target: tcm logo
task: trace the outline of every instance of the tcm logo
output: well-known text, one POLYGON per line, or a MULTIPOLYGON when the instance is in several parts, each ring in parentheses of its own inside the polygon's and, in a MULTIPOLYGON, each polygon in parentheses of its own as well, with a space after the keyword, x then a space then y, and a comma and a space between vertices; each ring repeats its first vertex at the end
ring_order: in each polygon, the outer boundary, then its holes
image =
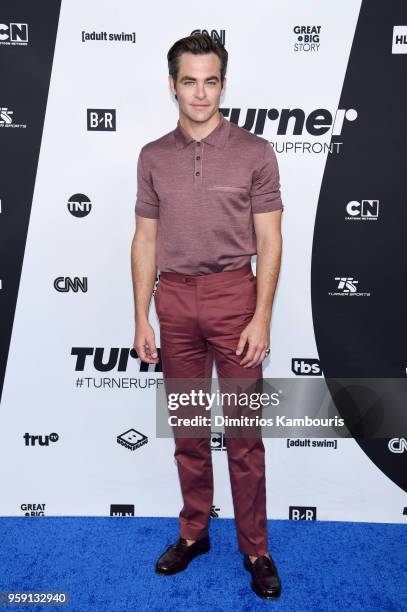
POLYGON ((82 277, 82 279, 75 277, 72 279, 69 277, 57 277, 54 282, 54 288, 59 292, 67 292, 71 290, 76 293, 80 290, 83 292, 87 292, 88 288, 88 282, 87 277, 82 277))
POLYGON ((1 24, 0 22, 0 45, 21 45, 26 46, 28 43, 28 23, 17 23, 1 24))
POLYGON ((117 442, 129 450, 133 451, 148 443, 148 437, 142 433, 132 428, 121 434, 117 436, 117 442))
POLYGON ((297 41, 294 45, 294 51, 297 52, 301 51, 306 52, 316 52, 319 50, 320 42, 320 37, 321 25, 308 26, 302 25, 296 25, 293 29, 297 41))
POLYGON ((372 294, 369 292, 363 292, 357 291, 357 286, 359 282, 352 277, 335 277, 335 281, 337 281, 337 291, 334 292, 328 291, 329 296, 348 296, 355 297, 353 296, 362 297, 368 297, 372 294))
POLYGON ((304 376, 322 376, 322 370, 318 359, 304 358, 293 358, 291 364, 291 369, 294 374, 304 376))
POLYGON ((218 41, 225 45, 225 30, 221 30, 217 31, 218 30, 213 29, 209 32, 208 30, 204 29, 196 29, 191 32, 191 35, 200 34, 206 34, 206 35, 211 37, 213 40, 218 41))
POLYGON ((225 434, 221 432, 211 432, 210 444, 212 452, 213 451, 226 451, 225 436, 225 434))
POLYGON ((211 507, 210 517, 213 518, 217 518, 219 517, 220 509, 221 508, 217 507, 213 504, 211 507))
MULTIPOLYGON (((71 351, 71 355, 76 356, 75 371, 84 371, 87 362, 91 361, 94 369, 101 372, 109 372, 115 370, 121 372, 126 372, 128 366, 129 358, 137 360, 139 359, 137 352, 132 348, 111 348, 106 350, 102 347, 72 347, 71 351)), ((156 348, 160 357, 159 361, 155 364, 151 364, 141 361, 139 367, 139 372, 146 372, 150 371, 149 366, 154 366, 153 371, 159 372, 162 371, 160 349, 156 348)))
POLYGON ((344 218, 347 220, 377 220, 379 213, 379 200, 369 200, 365 199, 360 201, 350 201, 346 206, 346 210, 347 216, 344 218))
POLYGON ((289 506, 289 520, 316 520, 317 516, 317 512, 316 507, 289 506))
POLYGON ((392 54, 407 54, 407 26, 393 26, 392 50, 392 54))
POLYGON ((393 453, 401 454, 402 453, 407 452, 407 439, 405 438, 394 438, 390 440, 389 439, 388 446, 389 450, 393 453))
POLYGON ((70 197, 67 206, 70 213, 77 218, 81 218, 87 216, 91 212, 92 206, 91 202, 88 196, 78 193, 70 197))
MULTIPOLYGON (((302 135, 306 132, 312 136, 321 136, 330 131, 332 136, 340 136, 345 121, 355 121, 358 115, 356 109, 337 109, 334 118, 329 110, 321 108, 316 109, 307 115, 305 111, 299 108, 289 109, 263 109, 249 108, 246 112, 246 116, 240 126, 249 131, 253 130, 254 134, 259 135, 263 134, 267 122, 272 122, 276 135, 302 135)), ((224 116, 228 118, 233 123, 238 124, 241 119, 242 108, 222 108, 220 110, 224 116)))
POLYGON ((25 517, 26 516, 44 516, 45 514, 45 504, 23 504, 25 503, 21 504, 21 509, 23 512, 25 517))
POLYGON ((116 131, 116 109, 87 109, 87 131, 116 131))
POLYGON ((130 517, 130 516, 134 517, 134 505, 115 504, 111 504, 110 507, 110 516, 126 517, 130 517))
POLYGON ((48 435, 32 435, 27 432, 23 435, 25 442, 25 446, 49 446, 50 442, 54 443, 59 440, 59 435, 56 433, 52 433, 48 435))

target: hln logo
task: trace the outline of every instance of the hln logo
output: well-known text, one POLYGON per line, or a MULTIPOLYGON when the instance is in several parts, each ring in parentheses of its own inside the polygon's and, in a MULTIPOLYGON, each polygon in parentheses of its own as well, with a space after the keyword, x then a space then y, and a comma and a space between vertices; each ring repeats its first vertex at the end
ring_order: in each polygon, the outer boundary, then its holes
POLYGON ((88 131, 116 131, 116 109, 87 109, 87 127, 88 131))
POLYGON ((407 26, 393 26, 392 50, 392 54, 407 54, 407 26))
POLYGON ((289 520, 316 520, 317 514, 316 507, 311 507, 289 506, 289 520))
POLYGON ((111 504, 110 507, 110 516, 129 517, 134 517, 134 505, 130 504, 111 504))

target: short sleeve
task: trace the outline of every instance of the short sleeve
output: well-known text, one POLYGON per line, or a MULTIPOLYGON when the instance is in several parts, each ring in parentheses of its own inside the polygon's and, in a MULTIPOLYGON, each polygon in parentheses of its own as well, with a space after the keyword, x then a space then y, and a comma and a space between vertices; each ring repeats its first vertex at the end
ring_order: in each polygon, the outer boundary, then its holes
POLYGON ((281 200, 279 171, 277 159, 274 149, 270 143, 266 142, 262 160, 256 168, 253 176, 252 185, 250 193, 252 210, 253 214, 272 211, 280 209, 285 210, 281 200))
POLYGON ((151 177, 151 173, 148 168, 146 163, 143 159, 143 148, 139 154, 137 166, 137 196, 135 208, 135 213, 143 217, 152 218, 159 218, 159 199, 153 187, 151 177))

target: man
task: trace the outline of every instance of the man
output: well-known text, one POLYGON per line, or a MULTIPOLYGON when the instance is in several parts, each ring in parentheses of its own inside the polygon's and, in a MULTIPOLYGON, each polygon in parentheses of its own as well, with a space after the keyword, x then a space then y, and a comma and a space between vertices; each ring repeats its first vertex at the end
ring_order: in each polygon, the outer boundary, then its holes
MULTIPOLYGON (((185 378, 192 380, 211 376, 213 356, 219 378, 262 379, 262 362, 269 351, 271 309, 279 273, 282 247, 281 226, 282 205, 276 156, 269 142, 226 120, 219 110, 219 100, 225 89, 228 54, 224 46, 204 34, 179 39, 168 52, 169 84, 179 106, 179 117, 176 129, 142 147, 138 160, 137 175, 136 230, 132 245, 132 270, 134 290, 136 326, 134 346, 142 361, 157 364, 158 356, 154 331, 148 320, 149 307, 158 265, 160 276, 154 298, 160 325, 160 340, 164 379, 185 378), (257 253, 256 278, 252 273, 250 256, 257 253)), ((251 573, 253 590, 261 597, 274 598, 280 596, 281 584, 275 564, 268 550, 264 445, 260 437, 228 438, 226 442, 239 548, 244 555, 244 567, 251 573)), ((170 575, 183 570, 194 557, 210 550, 208 526, 213 498, 213 483, 210 441, 207 437, 175 439, 175 452, 184 504, 180 514, 180 538, 157 559, 156 572, 170 575)))

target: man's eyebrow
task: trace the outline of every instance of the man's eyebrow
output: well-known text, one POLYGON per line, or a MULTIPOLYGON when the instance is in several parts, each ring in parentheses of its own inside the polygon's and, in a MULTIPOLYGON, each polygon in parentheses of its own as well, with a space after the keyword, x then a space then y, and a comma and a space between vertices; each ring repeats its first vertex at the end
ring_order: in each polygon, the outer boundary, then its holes
MULTIPOLYGON (((189 76, 185 76, 181 78, 180 81, 188 80, 192 80, 195 81, 196 79, 196 78, 189 76)), ((215 75, 215 76, 208 77, 204 80, 215 80, 219 81, 219 78, 215 75)))

